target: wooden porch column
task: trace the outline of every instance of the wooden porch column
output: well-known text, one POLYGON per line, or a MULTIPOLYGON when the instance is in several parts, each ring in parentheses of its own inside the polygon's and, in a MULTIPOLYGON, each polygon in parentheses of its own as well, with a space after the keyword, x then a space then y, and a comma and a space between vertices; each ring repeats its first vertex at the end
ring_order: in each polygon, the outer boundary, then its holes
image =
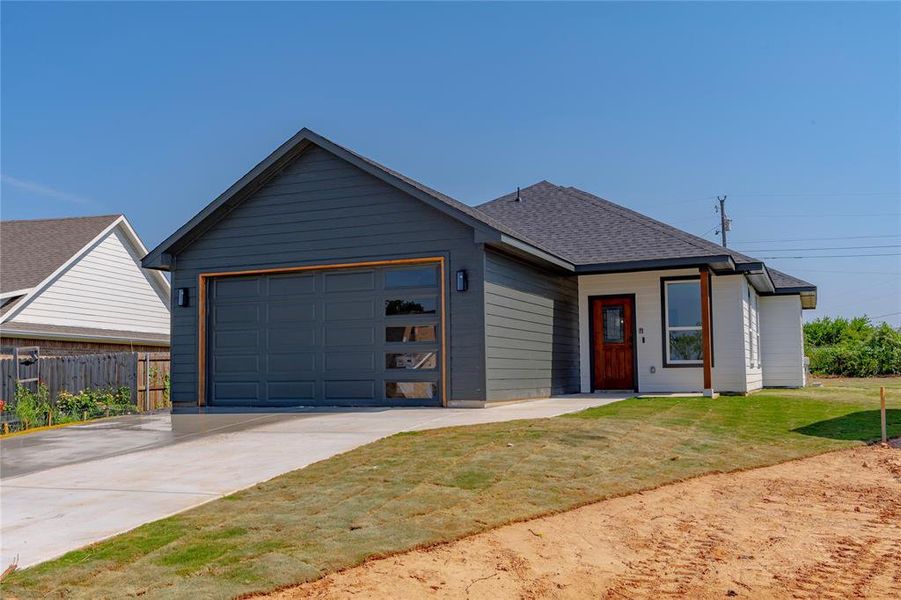
POLYGON ((702 321, 702 341, 703 363, 703 381, 704 395, 710 397, 715 397, 712 384, 712 349, 711 326, 710 291, 710 275, 708 267, 700 267, 700 286, 702 321))

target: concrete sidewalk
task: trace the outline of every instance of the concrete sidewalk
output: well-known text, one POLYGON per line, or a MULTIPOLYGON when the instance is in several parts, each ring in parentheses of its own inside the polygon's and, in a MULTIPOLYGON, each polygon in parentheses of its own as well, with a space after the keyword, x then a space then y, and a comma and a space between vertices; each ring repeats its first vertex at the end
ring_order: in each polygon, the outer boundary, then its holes
MULTIPOLYGON (((144 442, 133 441, 124 453, 107 445, 108 427, 94 430, 95 440, 88 431, 76 430, 48 439, 46 459, 32 458, 29 467, 4 475, 0 484, 0 520, 0 570, 17 559, 20 567, 32 565, 149 522, 187 509, 398 432, 405 431, 555 416, 624 399, 628 395, 574 395, 500 405, 484 409, 400 408, 320 411, 283 414, 218 415, 214 414, 158 415, 144 428, 155 433, 144 442), (79 462, 64 465, 60 445, 93 445, 93 450, 81 447, 79 462)), ((42 445, 29 443, 27 451, 40 454, 42 445)), ((5 452, 12 439, 0 442, 0 450, 5 452)))

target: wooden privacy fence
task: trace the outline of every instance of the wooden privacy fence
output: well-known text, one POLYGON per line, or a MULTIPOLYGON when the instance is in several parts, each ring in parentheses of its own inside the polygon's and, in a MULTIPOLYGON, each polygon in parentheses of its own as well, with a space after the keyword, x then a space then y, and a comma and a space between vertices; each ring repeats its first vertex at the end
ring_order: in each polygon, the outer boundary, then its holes
MULTIPOLYGON (((18 378, 24 380, 37 378, 48 387, 51 402, 55 404, 59 392, 64 390, 74 394, 89 389, 102 389, 128 387, 131 391, 131 401, 139 411, 156 409, 167 405, 166 383, 170 370, 170 353, 148 353, 124 352, 69 356, 40 357, 36 360, 20 362, 18 370, 18 378)), ((6 401, 8 407, 14 406, 17 377, 15 358, 5 358, 0 361, 0 398, 6 401)), ((27 387, 34 390, 36 384, 28 382, 27 387)))
POLYGON ((168 384, 170 373, 170 354, 166 352, 146 353, 136 353, 138 357, 136 405, 140 411, 151 410, 169 405, 168 390, 168 384))

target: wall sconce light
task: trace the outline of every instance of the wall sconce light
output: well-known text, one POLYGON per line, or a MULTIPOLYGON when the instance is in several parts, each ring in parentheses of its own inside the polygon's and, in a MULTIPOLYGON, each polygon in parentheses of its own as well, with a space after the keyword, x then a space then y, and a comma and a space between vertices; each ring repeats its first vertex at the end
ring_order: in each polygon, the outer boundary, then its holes
POLYGON ((461 292, 465 292, 468 288, 468 278, 466 270, 458 270, 456 273, 456 291, 461 292))
POLYGON ((189 288, 178 288, 176 292, 176 302, 177 306, 182 307, 189 307, 189 288))

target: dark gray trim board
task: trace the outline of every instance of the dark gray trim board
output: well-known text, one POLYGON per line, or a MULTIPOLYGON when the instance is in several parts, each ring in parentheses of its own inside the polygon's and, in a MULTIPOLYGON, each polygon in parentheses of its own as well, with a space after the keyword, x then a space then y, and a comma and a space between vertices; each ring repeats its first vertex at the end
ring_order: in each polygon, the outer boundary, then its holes
POLYGON ((730 256, 725 255, 706 257, 694 257, 621 262, 615 263, 605 263, 586 265, 579 265, 575 267, 576 274, 581 275, 660 270, 707 267, 728 272, 734 271, 735 265, 730 256))

